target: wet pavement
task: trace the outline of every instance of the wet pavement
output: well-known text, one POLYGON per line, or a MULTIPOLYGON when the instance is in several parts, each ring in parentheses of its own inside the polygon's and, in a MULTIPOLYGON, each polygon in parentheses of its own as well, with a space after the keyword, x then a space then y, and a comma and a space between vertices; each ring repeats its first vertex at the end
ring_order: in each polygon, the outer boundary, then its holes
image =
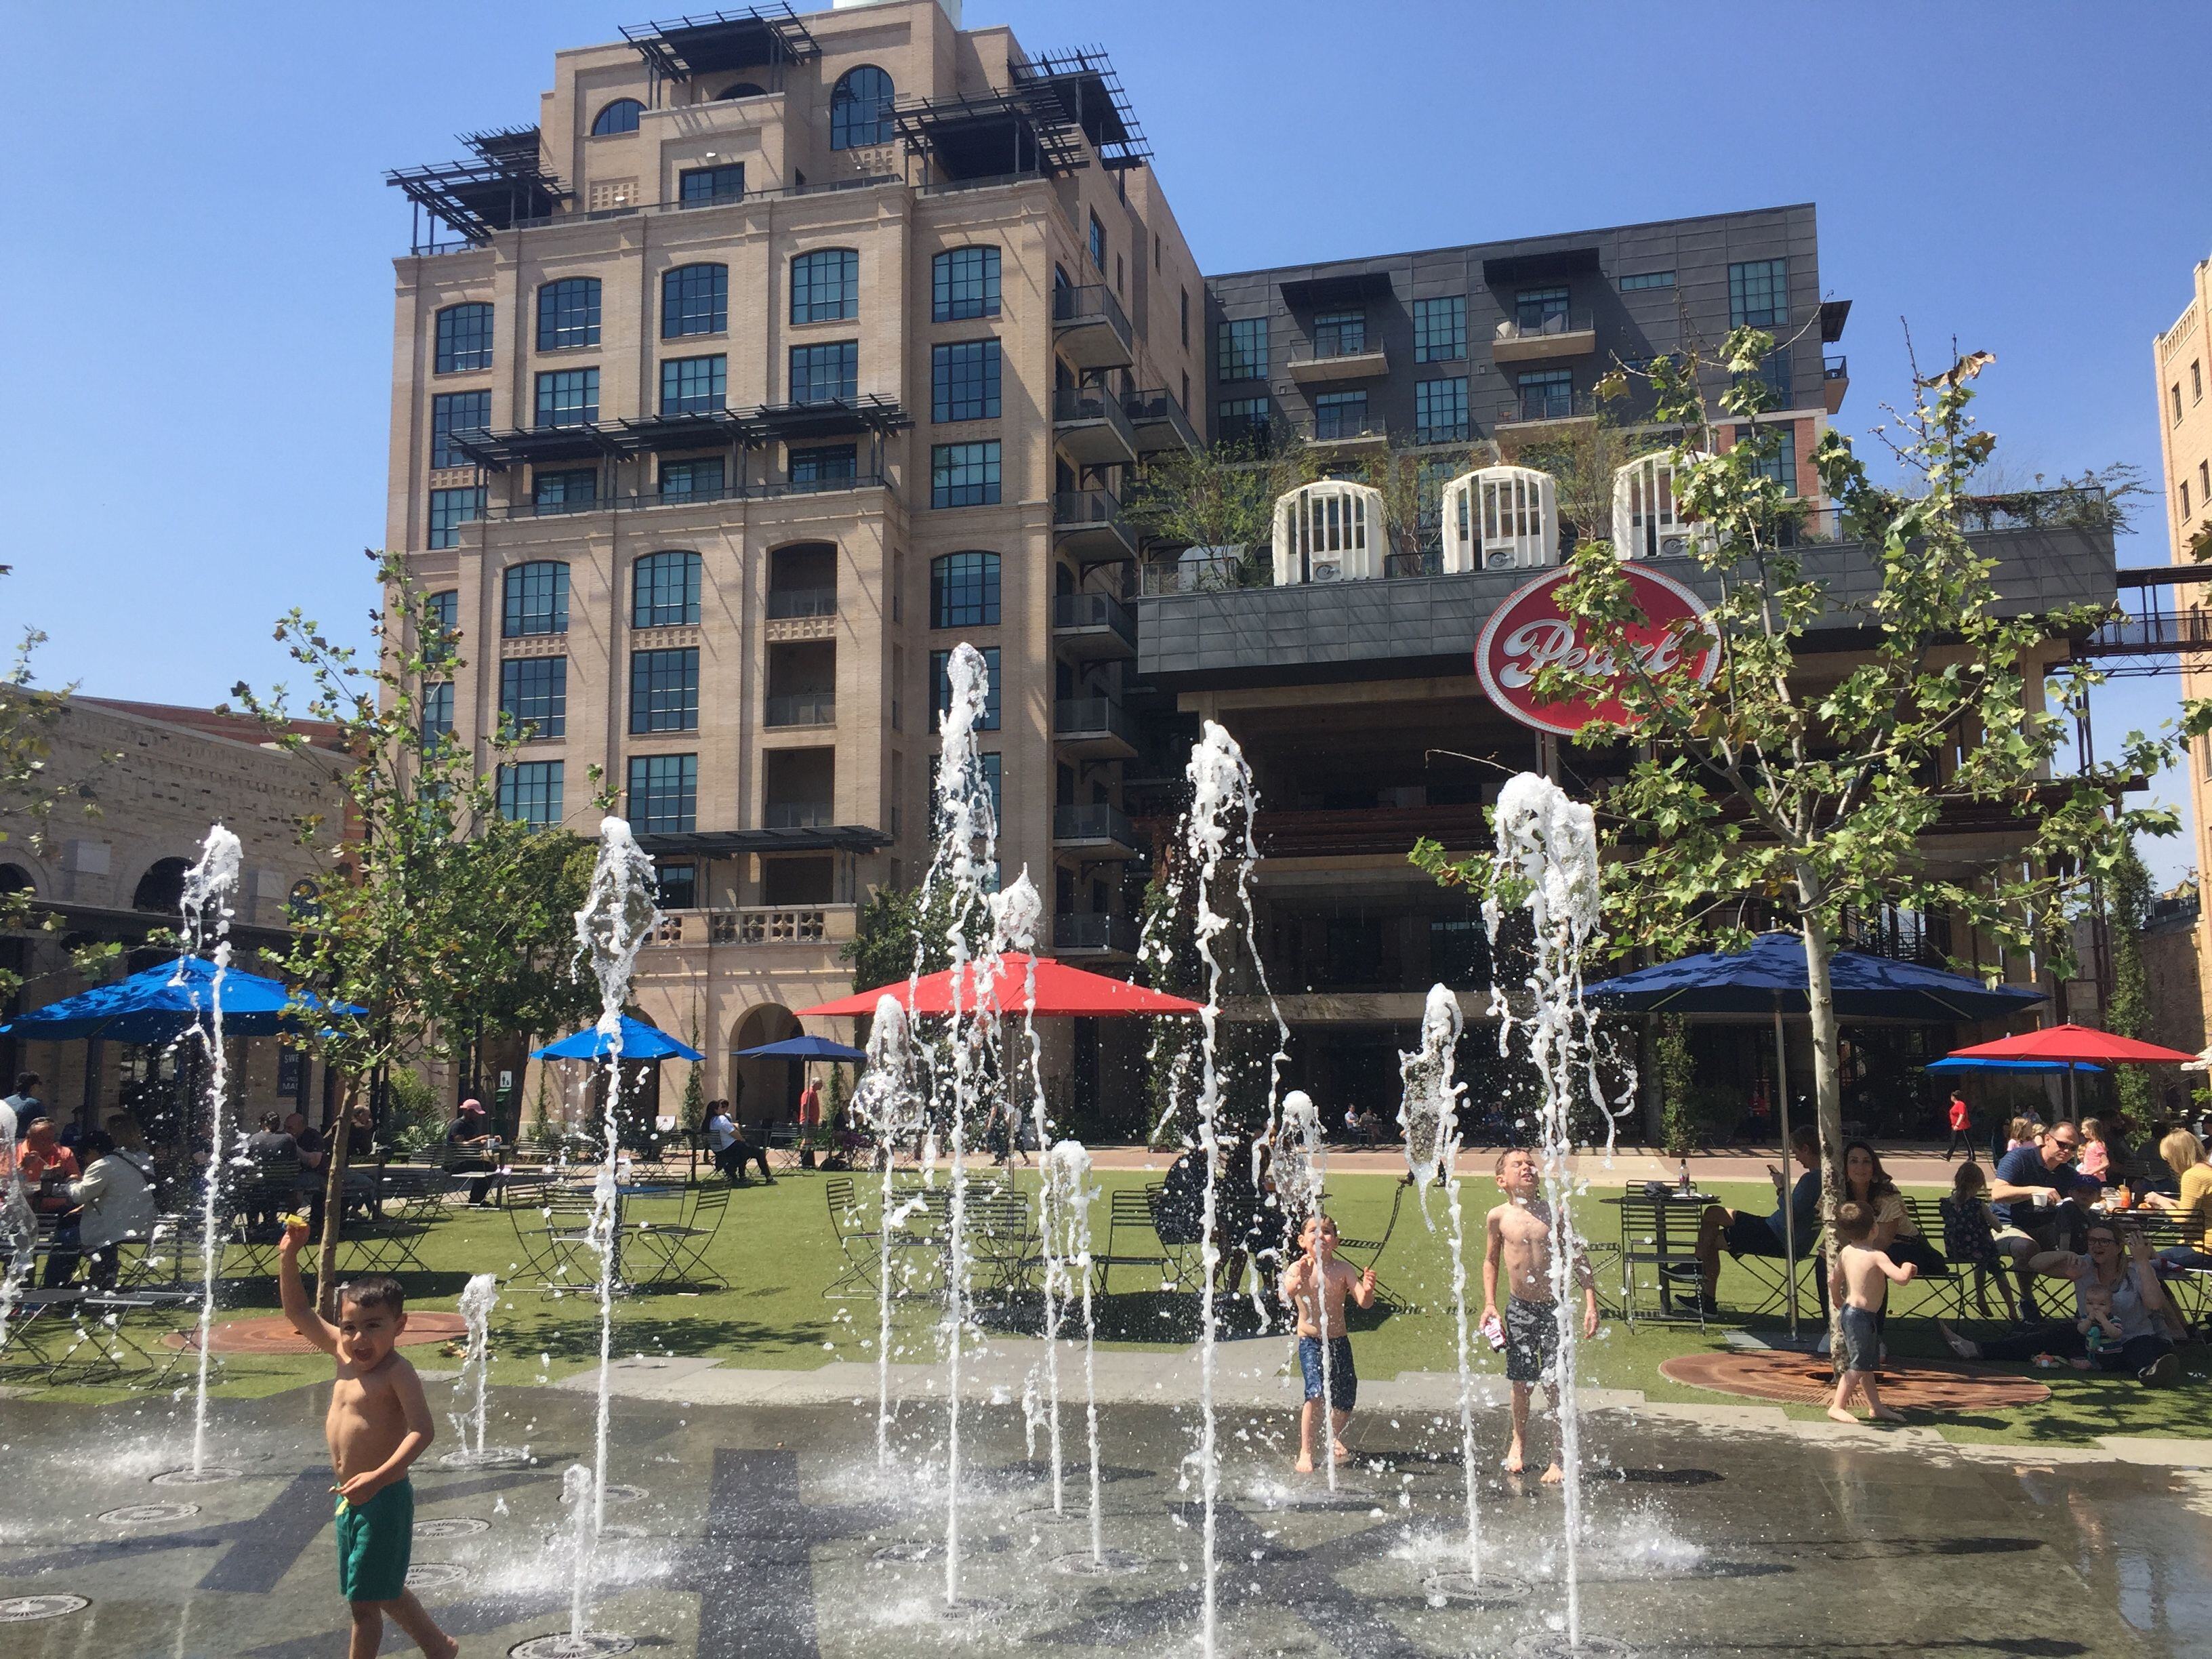
MULTIPOLYGON (((716 1405, 617 1400, 608 1529, 591 1571, 593 1628, 629 1636, 641 1654, 730 1659, 856 1659, 962 1650, 1068 1655, 1194 1650, 1200 1597, 1196 1473, 1182 1480, 1194 1413, 1123 1403, 1103 1411, 1103 1538, 1117 1570, 1091 1574, 1080 1411, 1068 1412, 1066 1517, 1054 1515, 1048 1472, 1026 1443, 1019 1406, 969 1405, 963 1416, 963 1607, 944 1613, 942 1405, 916 1401, 902 1413, 902 1464, 886 1476, 875 1468, 872 1398, 847 1404, 716 1405)), ((2125 1463, 1968 1455, 1931 1444, 1835 1444, 1606 1411, 1593 1412, 1581 1596, 1585 1634, 1647 1655, 2212 1656, 2212 1476, 2125 1463)), ((9 1659, 312 1659, 343 1651, 317 1389, 218 1410, 212 1444, 235 1480, 181 1486, 152 1480, 182 1462, 189 1424, 160 1407, 83 1409, 26 1399, 0 1401, 0 1652, 9 1659)), ((1562 1651, 1559 1494, 1485 1474, 1481 1601, 1461 1595, 1467 1559, 1455 1425, 1426 1410, 1363 1413, 1339 1493, 1288 1473, 1285 1413, 1238 1407, 1223 1423, 1222 1652, 1401 1658, 1562 1651)), ((569 1389, 512 1389, 495 1395, 490 1439, 532 1451, 527 1468, 475 1470, 434 1468, 448 1433, 417 1475, 416 1590, 471 1656, 567 1628, 574 1575, 560 1472, 590 1446, 592 1401, 569 1389)), ((394 1630, 384 1651, 414 1650, 394 1630)), ((1486 1445, 1503 1425, 1483 1412, 1486 1445)))

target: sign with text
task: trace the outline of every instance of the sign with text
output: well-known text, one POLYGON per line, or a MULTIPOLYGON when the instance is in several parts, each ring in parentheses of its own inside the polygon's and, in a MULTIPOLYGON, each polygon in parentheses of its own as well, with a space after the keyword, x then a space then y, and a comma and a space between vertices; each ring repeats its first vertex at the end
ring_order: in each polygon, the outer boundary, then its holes
POLYGON ((1698 684, 1709 683, 1719 665, 1718 644, 1708 645, 1694 662, 1686 664, 1675 632, 1677 623, 1703 621, 1707 609, 1692 591, 1672 579, 1628 562, 1621 569, 1646 620, 1607 638, 1594 637, 1591 628, 1563 614, 1557 595, 1574 574, 1564 566, 1522 585, 1495 610, 1479 638, 1474 653, 1475 669, 1491 700, 1515 720, 1543 732, 1571 737, 1594 720, 1628 721, 1629 716, 1616 697, 1599 692, 1554 702, 1539 702, 1534 686, 1540 671, 1548 666, 1619 680, 1628 673, 1624 657, 1655 677, 1677 674, 1687 666, 1698 684))

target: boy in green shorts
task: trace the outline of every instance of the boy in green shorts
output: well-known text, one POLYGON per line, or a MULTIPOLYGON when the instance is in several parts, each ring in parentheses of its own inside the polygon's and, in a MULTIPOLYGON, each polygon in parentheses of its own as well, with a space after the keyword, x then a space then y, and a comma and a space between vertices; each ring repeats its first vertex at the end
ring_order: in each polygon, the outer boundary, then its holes
POLYGON ((324 1319, 309 1300, 301 1280, 297 1257, 308 1230, 301 1218, 287 1217, 280 1255, 280 1289, 285 1314, 299 1334, 336 1359, 336 1380, 325 1426, 337 1484, 336 1523, 341 1589, 352 1607, 349 1659, 373 1659, 380 1649, 386 1612, 430 1659, 454 1659, 459 1644, 441 1631, 404 1583, 411 1550, 414 1499, 408 1469, 434 1438, 433 1421, 418 1375, 395 1347, 406 1322, 402 1286, 388 1275, 368 1276, 338 1286, 337 1324, 324 1319))

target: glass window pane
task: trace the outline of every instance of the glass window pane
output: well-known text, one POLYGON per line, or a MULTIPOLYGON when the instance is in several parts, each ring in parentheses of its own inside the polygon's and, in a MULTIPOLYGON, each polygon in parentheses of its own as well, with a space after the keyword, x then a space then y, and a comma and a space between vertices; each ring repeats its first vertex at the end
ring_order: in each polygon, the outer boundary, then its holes
POLYGON ((432 490, 429 497, 428 546, 434 550, 457 546, 459 525, 483 518, 486 492, 482 485, 466 488, 432 490))
POLYGON ((1675 272, 1672 270, 1621 276, 1617 284, 1621 291, 1671 289, 1675 285, 1675 272))
POLYGON ((629 819, 635 831, 653 834, 690 833, 696 830, 696 755, 632 757, 629 765, 629 819))
POLYGON ((541 351, 599 344, 601 319, 601 283, 596 278, 572 278, 545 284, 538 291, 537 345, 541 351))
POLYGON ((1265 380, 1268 374, 1267 319, 1262 318, 1227 320, 1219 325, 1217 332, 1218 355, 1217 374, 1219 380, 1265 380))
POLYGON ((1416 301, 1413 305, 1416 362, 1454 361, 1466 356, 1466 299, 1462 295, 1416 301))
POLYGON ((1516 319, 1518 327, 1524 331, 1540 331, 1556 319, 1565 320, 1569 311, 1569 290, 1564 287, 1520 290, 1516 296, 1516 319))
POLYGON ((440 738, 451 736, 453 719, 453 686, 449 683, 427 684, 421 689, 419 727, 422 746, 427 750, 440 738))
POLYGON ((1000 342, 994 338, 934 346, 932 356, 933 421, 943 422, 999 417, 1000 411, 1000 342))
POLYGON ((1000 253, 995 246, 975 246, 951 250, 937 255, 933 262, 933 318, 938 323, 1000 315, 1000 253))
POLYGON ((659 411, 663 416, 714 412, 726 407, 726 356, 719 355, 667 360, 662 363, 659 411))
POLYGON ((535 424, 542 428, 595 423, 599 417, 599 370, 595 368, 538 373, 535 381, 535 424))
POLYGON ((490 394, 487 390, 465 392, 434 394, 432 400, 432 446, 430 464, 434 469, 469 465, 474 464, 450 442, 453 434, 484 431, 489 425, 490 394))
POLYGON ((1416 414, 1417 441, 1430 443, 1462 441, 1469 435, 1467 382, 1463 376, 1416 383, 1416 414))
POLYGON ((896 93, 890 76, 874 65, 862 65, 847 72, 836 84, 831 100, 831 149, 839 149, 890 143, 896 127, 891 112, 896 93))
POLYGON ((1358 354, 1365 350, 1365 315, 1362 311, 1317 313, 1313 319, 1314 348, 1317 357, 1323 358, 1358 354))
POLYGON ((998 555, 986 552, 963 552, 943 556, 932 561, 930 574, 931 627, 939 629, 999 625, 1000 619, 1000 560, 998 555))
POLYGON ((854 480, 857 475, 857 448, 852 445, 792 448, 788 453, 788 480, 797 485, 832 485, 854 480))
POLYGON ((489 368, 492 364, 493 306, 474 302, 447 307, 439 312, 436 318, 434 369, 438 374, 489 368))
POLYGON ((801 323, 848 319, 858 316, 858 254, 852 249, 824 249, 797 256, 792 263, 791 321, 801 323))
POLYGON ((497 775, 498 810, 503 817, 539 828, 556 827, 562 820, 562 762, 553 761, 513 763, 501 766, 497 775))
MULTIPOLYGON (((996 646, 981 648, 986 665, 988 685, 984 715, 978 730, 998 730, 1000 726, 1000 650, 996 646)), ((940 729, 945 714, 949 710, 951 700, 949 676, 950 649, 931 652, 933 729, 940 729)))
POLYGON ((559 738, 565 735, 566 657, 509 659, 501 663, 500 710, 522 740, 559 738))
POLYGON ((694 499, 708 500, 721 496, 726 486, 725 458, 720 457, 662 461, 659 470, 659 492, 663 500, 694 499))
POLYGON ((738 200, 744 194, 744 167, 741 163, 724 166, 681 170, 678 176, 680 204, 684 206, 698 206, 738 200))
POLYGON ((727 326, 727 267, 720 264, 696 264, 678 267, 662 274, 662 338, 673 338, 723 331, 727 326))
POLYGON ((562 562, 538 561, 512 567, 504 573, 502 595, 502 635, 510 638, 564 634, 568 629, 568 567, 562 562))
POLYGON ((698 726, 699 651, 694 647, 633 652, 631 659, 630 732, 634 733, 696 730, 698 726))
POLYGON ((541 515, 586 509, 597 501, 598 473, 589 468, 555 471, 537 471, 532 477, 532 502, 535 511, 541 515))
POLYGON ((790 402, 800 404, 854 398, 857 394, 857 342, 847 341, 791 348, 790 354, 790 402))
POLYGON ((633 568, 633 626, 639 628, 695 625, 700 622, 702 560, 696 551, 666 551, 638 559, 633 568))
POLYGON ((1783 325, 1787 320, 1787 261, 1781 259, 1730 264, 1729 272, 1731 326, 1767 328, 1783 325))
POLYGON ((605 136, 634 132, 638 130, 643 109, 642 104, 638 100, 624 98, 617 100, 602 108, 595 118, 592 129, 592 136, 605 136))
POLYGON ((934 446, 932 453, 932 507, 938 507, 997 504, 1000 499, 1000 445, 996 440, 986 442, 934 446))

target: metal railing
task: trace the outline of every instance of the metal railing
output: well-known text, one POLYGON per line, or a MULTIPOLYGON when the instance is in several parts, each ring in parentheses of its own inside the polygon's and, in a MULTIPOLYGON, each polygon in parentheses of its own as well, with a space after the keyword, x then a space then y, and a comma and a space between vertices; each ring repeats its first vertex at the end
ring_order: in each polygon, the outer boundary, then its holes
POLYGON ((1132 341, 1132 329, 1125 312, 1109 288, 1102 283, 1054 289, 1053 299, 1053 320, 1056 328, 1066 328, 1101 322, 1108 325, 1125 347, 1132 341))
POLYGON ((1056 425, 1101 422, 1115 430, 1133 453, 1136 446, 1135 434, 1121 397, 1101 386, 1057 388, 1053 395, 1052 418, 1056 425))
POLYGON ((1227 555, 1148 563, 1142 568, 1139 592, 1146 596, 1224 591, 1272 586, 1272 566, 1265 548, 1243 557, 1227 555))
POLYGON ((833 807, 829 802, 771 802, 765 806, 763 816, 764 826, 772 829, 811 829, 829 827, 833 822, 833 807))
POLYGON ((824 617, 834 617, 837 612, 836 589, 831 586, 771 589, 768 597, 768 615, 772 620, 824 617))
POLYGON ((1540 340, 1594 331, 1592 314, 1586 311, 1577 313, 1570 310, 1555 313, 1533 322, 1525 322, 1517 318, 1506 319, 1498 325, 1494 333, 1494 340, 1500 343, 1540 340))
POLYGON ((1133 822, 1119 809, 1107 803, 1055 806, 1052 832, 1055 842, 1109 842, 1133 849, 1139 844, 1133 822))
POLYGON ((1137 952, 1141 933, 1133 919, 1120 915, 1063 914, 1054 916, 1053 932, 1054 950, 1109 952, 1133 957, 1137 952))
POLYGON ((626 512, 698 505, 742 500, 764 500, 879 489, 895 489, 886 475, 871 472, 808 480, 729 484, 718 489, 611 494, 572 501, 539 503, 533 501, 489 504, 480 517, 498 520, 546 518, 599 512, 626 512))
POLYGON ((880 472, 857 472, 845 475, 833 475, 811 479, 775 481, 749 486, 748 494, 755 498, 768 499, 836 493, 875 488, 890 488, 889 479, 880 472))
POLYGON ((1595 398, 1589 392, 1553 388, 1519 387, 1516 409, 1499 419, 1498 425, 1577 418, 1595 414, 1595 398))
POLYGON ((1474 429, 1472 422, 1465 421, 1438 425, 1416 426, 1414 441, 1417 446, 1432 446, 1448 444, 1462 444, 1471 441, 1474 429))
POLYGON ((768 696, 764 705, 764 725, 769 727, 823 726, 835 725, 836 699, 834 691, 813 691, 768 696))
POLYGON ((1379 341, 1373 341, 1363 333, 1356 342, 1347 342, 1340 335, 1326 337, 1316 336, 1310 339, 1304 361, 1319 362, 1382 354, 1383 348, 1379 341))
POLYGON ((1388 438, 1388 426, 1384 416, 1365 408, 1350 409, 1334 407, 1317 408, 1304 430, 1310 441, 1320 443, 1388 438))
POLYGON ((1175 396, 1166 389, 1149 389, 1130 393, 1123 405, 1131 422, 1134 426, 1164 425, 1171 428, 1180 443, 1194 448, 1200 441, 1187 413, 1175 396))
POLYGON ((1134 722, 1119 703, 1108 697, 1062 699, 1055 703, 1054 712, 1054 732, 1055 737, 1071 738, 1109 735, 1135 746, 1138 734, 1134 722))
POLYGON ((1823 364, 1824 380, 1848 379, 1847 356, 1840 355, 1824 358, 1823 364))
POLYGON ((1122 507, 1116 495, 1103 488, 1085 490, 1056 492, 1054 496, 1053 523, 1058 528, 1076 528, 1090 526, 1124 526, 1122 507))
POLYGON ((1056 594, 1054 599, 1053 628, 1056 630, 1070 630, 1103 627, 1110 629, 1133 647, 1136 641, 1136 627, 1133 616, 1119 600, 1103 593, 1056 594))

